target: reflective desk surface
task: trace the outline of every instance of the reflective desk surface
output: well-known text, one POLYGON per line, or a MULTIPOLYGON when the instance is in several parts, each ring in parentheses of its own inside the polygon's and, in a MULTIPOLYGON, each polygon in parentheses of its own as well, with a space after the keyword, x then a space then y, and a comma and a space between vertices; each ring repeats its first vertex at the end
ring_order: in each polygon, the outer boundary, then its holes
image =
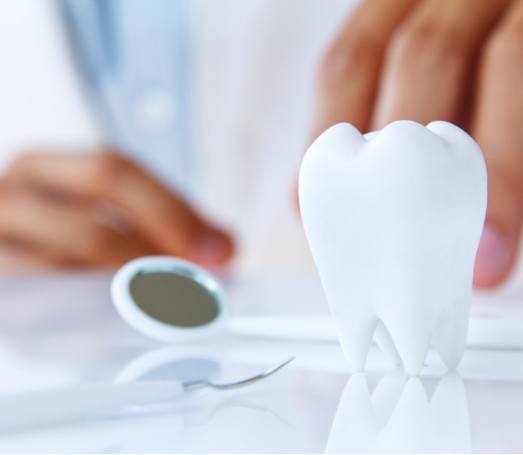
MULTIPOLYGON (((523 452, 523 350, 509 346, 504 348, 474 347, 467 350, 458 373, 446 374, 435 354, 430 353, 421 378, 408 378, 392 368, 374 347, 369 354, 368 373, 349 377, 339 345, 327 339, 288 338, 229 334, 206 343, 170 346, 148 340, 127 327, 114 311, 108 295, 109 274, 77 274, 64 276, 1 278, 0 353, 3 367, 0 379, 0 452, 319 452, 382 451, 523 452), (87 414, 74 420, 48 421, 46 409, 59 409, 78 396, 89 399, 89 384, 98 384, 110 392, 122 382, 203 378, 225 381, 251 375, 294 354, 296 360, 271 378, 249 387, 226 392, 204 391, 174 395, 172 400, 87 414)), ((315 277, 268 277, 232 281, 228 286, 235 315, 318 315, 319 319, 328 313, 315 277)), ((479 303, 481 309, 495 308, 497 302, 479 303)), ((508 304, 518 311, 523 301, 508 304)))

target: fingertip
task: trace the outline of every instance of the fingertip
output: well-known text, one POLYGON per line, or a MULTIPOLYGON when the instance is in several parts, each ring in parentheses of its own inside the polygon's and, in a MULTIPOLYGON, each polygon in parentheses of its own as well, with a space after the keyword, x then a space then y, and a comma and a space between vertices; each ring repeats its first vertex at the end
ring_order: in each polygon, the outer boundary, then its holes
POLYGON ((486 224, 481 239, 476 257, 473 283, 475 288, 486 289, 496 287, 503 283, 511 273, 516 257, 518 242, 517 236, 508 234, 492 224, 486 224))
POLYGON ((205 230, 199 235, 194 238, 191 249, 191 259, 200 264, 206 267, 213 268, 218 268, 223 266, 229 262, 234 255, 235 246, 233 240, 230 235, 219 229, 212 228, 205 230))

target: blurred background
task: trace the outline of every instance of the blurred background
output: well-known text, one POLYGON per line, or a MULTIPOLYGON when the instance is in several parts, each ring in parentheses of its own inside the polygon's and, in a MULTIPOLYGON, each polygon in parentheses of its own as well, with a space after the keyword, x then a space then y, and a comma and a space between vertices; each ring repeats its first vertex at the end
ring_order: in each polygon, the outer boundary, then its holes
POLYGON ((471 134, 483 149, 489 169, 489 207, 475 271, 475 285, 484 289, 504 283, 517 261, 523 212, 522 96, 523 0, 494 0, 489 2, 416 0, 383 1, 315 0, 191 0, 6 0, 0 3, 0 57, 4 63, 0 75, 0 270, 11 273, 46 269, 113 268, 135 257, 152 254, 178 255, 213 269, 242 272, 313 270, 300 223, 296 199, 296 182, 300 160, 310 141, 328 126, 347 120, 363 131, 379 129, 396 119, 411 119, 425 124, 437 118, 454 122, 471 134))
POLYGON ((310 269, 311 263, 295 205, 294 189, 300 160, 309 142, 314 81, 319 60, 353 2, 332 0, 326 3, 312 0, 254 0, 246 2, 233 0, 163 1, 59 2, 48 0, 8 0, 0 3, 0 56, 4 63, 0 76, 0 155, 5 171, 14 157, 23 152, 92 153, 114 142, 120 153, 140 162, 166 185, 180 192, 205 215, 234 234, 237 244, 236 269, 246 271, 266 269, 310 269), (110 74, 112 86, 95 87, 124 102, 124 108, 99 108, 99 94, 93 92, 92 81, 85 61, 95 57, 84 55, 71 28, 93 27, 92 21, 99 20, 102 24, 110 18, 114 21, 112 35, 101 31, 99 47, 117 47, 119 69, 110 74), (177 162, 166 156, 164 142, 178 134, 184 138, 184 142, 174 139, 169 143, 172 153, 191 158, 177 162), (161 23, 162 14, 166 9, 179 15, 182 22, 161 23), (63 11, 72 5, 77 16, 67 19, 63 11), (119 123, 118 137, 105 123, 119 123), (165 37, 177 40, 178 47, 165 45, 165 37), (173 78, 173 73, 185 81, 181 88, 173 78), (177 95, 176 88, 187 92, 181 101, 177 95), (162 35, 161 26, 177 29, 162 35), (175 63, 165 61, 170 51, 175 63))

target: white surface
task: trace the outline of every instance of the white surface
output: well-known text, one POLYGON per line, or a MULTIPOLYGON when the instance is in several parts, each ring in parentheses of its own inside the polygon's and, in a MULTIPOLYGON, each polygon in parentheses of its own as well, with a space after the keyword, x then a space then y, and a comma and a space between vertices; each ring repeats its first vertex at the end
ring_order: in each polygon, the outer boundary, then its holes
POLYGON ((480 148, 466 132, 448 122, 431 122, 426 127, 413 121, 394 121, 381 130, 364 136, 352 124, 340 123, 324 131, 309 148, 301 165, 299 181, 300 207, 306 234, 351 372, 364 371, 367 352, 373 338, 395 363, 401 364, 410 375, 419 373, 430 345, 434 346, 449 369, 455 368, 462 358, 467 332, 474 262, 484 222, 487 202, 487 169, 480 148))
MULTIPOLYGON (((0 379, 0 405, 3 411, 4 426, 17 394, 37 393, 42 399, 54 393, 54 406, 58 409, 67 405, 68 394, 61 400, 50 388, 78 386, 78 394, 94 383, 106 386, 143 380, 185 379, 200 376, 226 380, 250 375, 294 353, 296 361, 267 381, 244 389, 223 393, 209 391, 155 406, 140 406, 64 424, 42 427, 34 423, 19 432, 3 431, 0 440, 0 451, 56 451, 237 452, 323 452, 328 440, 351 447, 381 448, 384 452, 395 448, 390 428, 405 431, 405 423, 420 418, 419 433, 411 434, 413 447, 423 449, 490 451, 523 451, 523 439, 519 426, 523 415, 523 352, 518 350, 467 350, 460 368, 460 378, 448 393, 453 399, 443 399, 434 392, 445 369, 432 352, 418 385, 375 388, 377 383, 390 384, 390 367, 378 350, 371 350, 367 377, 373 408, 363 402, 340 399, 348 378, 345 361, 337 344, 330 342, 282 341, 259 338, 230 336, 208 343, 180 346, 168 346, 153 342, 135 332, 118 316, 110 302, 110 275, 75 274, 66 276, 1 279, 0 352, 3 367, 0 379), (365 428, 376 428, 364 439, 342 441, 337 435, 345 423, 336 418, 336 426, 331 429, 337 410, 359 414, 365 428), (452 431, 444 431, 448 422, 453 422, 452 431)), ((273 276, 239 279, 228 284, 236 314, 327 314, 316 276, 306 276, 273 276)))

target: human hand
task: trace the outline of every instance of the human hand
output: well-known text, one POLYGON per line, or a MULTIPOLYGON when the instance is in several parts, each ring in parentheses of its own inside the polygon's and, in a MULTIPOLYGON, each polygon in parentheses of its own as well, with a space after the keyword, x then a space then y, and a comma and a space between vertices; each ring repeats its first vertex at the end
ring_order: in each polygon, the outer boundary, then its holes
POLYGON ((209 267, 223 266, 233 255, 233 243, 229 236, 203 219, 179 197, 162 186, 154 177, 132 162, 113 152, 79 154, 73 153, 32 153, 21 155, 13 162, 0 182, 0 269, 7 270, 45 268, 115 266, 135 257, 150 254, 167 254, 183 257, 209 267))
POLYGON ((474 283, 476 287, 490 287, 500 284, 508 277, 515 263, 523 219, 523 0, 372 0, 366 0, 347 20, 326 54, 320 70, 314 132, 314 137, 333 124, 344 121, 354 124, 362 131, 377 130, 396 119, 412 119, 424 124, 434 120, 446 120, 458 124, 473 135, 484 152, 489 173, 489 197, 486 223, 476 260, 474 283))

